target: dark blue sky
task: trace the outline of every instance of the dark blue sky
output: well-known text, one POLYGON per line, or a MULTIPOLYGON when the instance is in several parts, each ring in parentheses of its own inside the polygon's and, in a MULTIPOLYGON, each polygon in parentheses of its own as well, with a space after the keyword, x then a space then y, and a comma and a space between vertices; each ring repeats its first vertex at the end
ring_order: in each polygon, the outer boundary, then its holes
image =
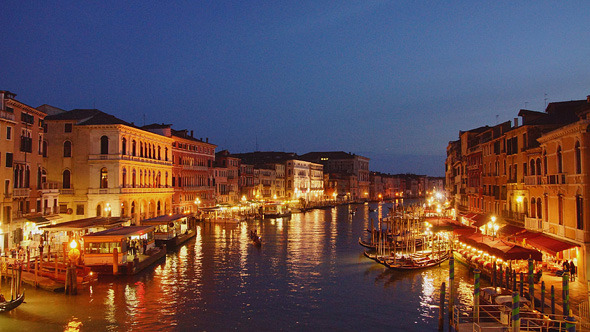
POLYGON ((590 29, 587 22, 590 2, 529 2, 495 1, 491 3, 415 1, 216 1, 161 2, 38 2, 4 1, 0 13, 0 87, 18 94, 17 99, 34 107, 45 103, 66 109, 95 107, 134 123, 172 123, 176 129, 186 128, 233 153, 260 150, 274 150, 303 153, 311 151, 342 150, 371 157, 371 170, 443 175, 447 142, 458 138, 458 131, 512 119, 523 108, 544 111, 546 92, 548 102, 585 98, 590 92, 590 29))

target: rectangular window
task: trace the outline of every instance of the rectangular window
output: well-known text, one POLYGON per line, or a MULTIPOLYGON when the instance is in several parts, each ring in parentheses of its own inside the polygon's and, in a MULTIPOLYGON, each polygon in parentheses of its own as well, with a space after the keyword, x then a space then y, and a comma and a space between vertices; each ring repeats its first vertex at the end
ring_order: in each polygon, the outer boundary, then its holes
POLYGON ((21 121, 26 123, 29 124, 34 124, 34 116, 23 112, 21 114, 21 121))
POLYGON ((76 214, 79 215, 84 215, 84 205, 82 204, 77 204, 76 210, 76 214))
POLYGON ((72 124, 70 123, 66 124, 65 125, 65 132, 68 133, 72 132, 72 124))
POLYGON ((11 140, 12 134, 12 127, 8 126, 6 129, 6 138, 7 140, 11 140))
POLYGON ((6 167, 12 167, 13 165, 13 154, 8 152, 6 154, 6 167))
POLYGON ((67 208, 67 204, 59 204, 59 213, 62 214, 66 214, 68 209, 67 208))
POLYGON ((577 222, 577 229, 583 230, 584 229, 583 206, 583 198, 580 196, 576 196, 576 202, 577 222))

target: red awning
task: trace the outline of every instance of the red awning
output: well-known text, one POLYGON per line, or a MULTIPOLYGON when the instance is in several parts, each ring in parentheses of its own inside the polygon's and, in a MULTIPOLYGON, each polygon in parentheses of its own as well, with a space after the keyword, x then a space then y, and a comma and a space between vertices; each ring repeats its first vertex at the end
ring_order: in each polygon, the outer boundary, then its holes
POLYGON ((509 238, 514 236, 525 231, 525 229, 521 227, 510 225, 505 225, 499 229, 497 234, 501 237, 505 237, 509 238))
POLYGON ((575 247, 579 247, 579 245, 561 240, 553 238, 544 234, 538 233, 538 235, 530 238, 526 238, 526 243, 533 247, 546 252, 550 254, 555 256, 559 252, 575 247))
POLYGON ((476 215, 469 219, 473 220, 472 221, 472 226, 480 228, 478 227, 481 227, 491 221, 487 219, 485 215, 481 214, 476 214, 476 215))

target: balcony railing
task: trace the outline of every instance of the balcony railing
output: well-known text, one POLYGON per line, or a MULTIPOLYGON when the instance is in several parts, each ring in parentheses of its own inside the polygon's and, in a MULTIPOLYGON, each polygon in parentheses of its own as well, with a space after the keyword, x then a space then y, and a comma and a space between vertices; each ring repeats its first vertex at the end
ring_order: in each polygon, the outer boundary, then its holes
POLYGON ((525 217, 525 228, 529 230, 536 231, 543 231, 543 225, 542 220, 537 218, 533 218, 525 217))
POLYGON ((531 175, 529 176, 525 176, 525 185, 541 185, 542 183, 542 176, 538 175, 531 175))
POLYGON ((15 121, 15 118, 14 113, 5 111, 0 111, 0 118, 6 119, 8 120, 15 121))
POLYGON ((13 191, 13 197, 18 198, 25 197, 29 197, 30 195, 31 189, 29 188, 14 188, 13 191))
POLYGON ((126 160, 147 163, 156 164, 161 165, 172 166, 172 162, 170 161, 161 160, 142 157, 136 156, 116 154, 95 154, 87 156, 89 161, 102 160, 126 160))
POLYGON ((74 193, 74 189, 72 188, 62 188, 58 190, 61 195, 73 195, 74 193))
POLYGON ((544 177, 543 178, 543 184, 549 185, 553 185, 566 184, 566 174, 564 173, 560 173, 556 174, 548 175, 544 177))

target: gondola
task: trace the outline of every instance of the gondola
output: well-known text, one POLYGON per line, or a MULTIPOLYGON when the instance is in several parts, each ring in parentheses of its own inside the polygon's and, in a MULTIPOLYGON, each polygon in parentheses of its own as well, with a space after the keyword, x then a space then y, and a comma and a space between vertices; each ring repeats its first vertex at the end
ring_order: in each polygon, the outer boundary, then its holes
POLYGON ((430 267, 438 265, 450 258, 449 257, 449 253, 447 251, 441 255, 437 257, 433 257, 425 256, 421 258, 415 257, 406 258, 398 259, 394 261, 390 259, 391 260, 386 260, 383 264, 388 267, 392 269, 401 270, 416 270, 430 267))
POLYGON ((6 312, 10 311, 14 309, 24 302, 25 296, 24 292, 23 292, 15 299, 10 301, 0 302, 0 312, 6 312))
POLYGON ((251 238, 252 244, 257 247, 260 247, 261 245, 261 238, 260 236, 256 236, 256 237, 251 238))
MULTIPOLYGON (((364 247, 369 249, 376 250, 378 244, 374 244, 363 240, 359 237, 359 244, 364 247)), ((398 241, 395 248, 401 250, 406 248, 406 243, 402 241, 398 241)), ((418 248, 422 247, 423 243, 422 239, 418 238, 419 239, 415 239, 415 244, 416 248, 418 248)), ((389 248, 393 248, 393 246, 390 242, 389 244, 385 244, 385 246, 389 248)))

